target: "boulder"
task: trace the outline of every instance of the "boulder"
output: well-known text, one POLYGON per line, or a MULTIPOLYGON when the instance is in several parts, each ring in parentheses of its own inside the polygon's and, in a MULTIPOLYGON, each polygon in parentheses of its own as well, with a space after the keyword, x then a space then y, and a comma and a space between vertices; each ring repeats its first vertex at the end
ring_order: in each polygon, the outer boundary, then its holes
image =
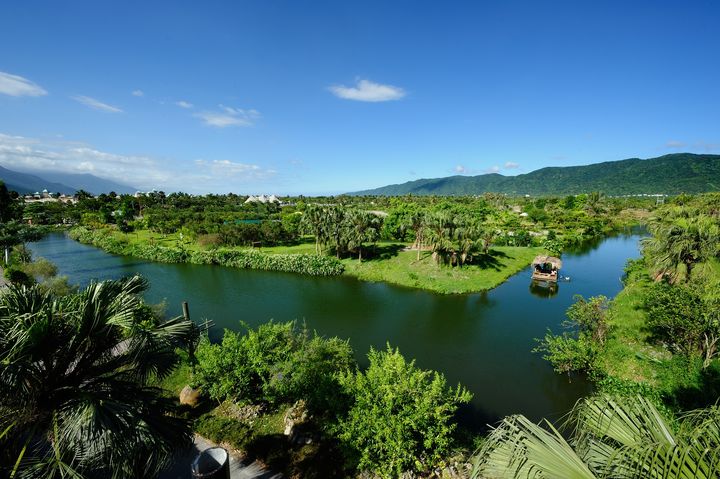
POLYGON ((199 389, 194 389, 187 384, 180 393, 179 398, 180 403, 192 407, 196 407, 198 404, 200 399, 201 393, 199 389))

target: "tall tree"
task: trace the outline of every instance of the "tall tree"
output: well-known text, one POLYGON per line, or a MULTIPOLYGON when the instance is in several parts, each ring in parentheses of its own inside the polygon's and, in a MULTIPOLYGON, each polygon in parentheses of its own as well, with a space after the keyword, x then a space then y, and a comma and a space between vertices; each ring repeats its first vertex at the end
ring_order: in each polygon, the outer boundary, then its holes
POLYGON ((4 182, 0 179, 0 222, 7 222, 13 219, 17 219, 19 211, 17 200, 13 199, 4 182))
POLYGON ((10 260, 9 253, 11 248, 17 245, 30 241, 35 241, 39 239, 42 234, 39 228, 26 225, 13 220, 13 221, 4 222, 0 223, 0 246, 4 251, 4 263, 8 265, 10 260))

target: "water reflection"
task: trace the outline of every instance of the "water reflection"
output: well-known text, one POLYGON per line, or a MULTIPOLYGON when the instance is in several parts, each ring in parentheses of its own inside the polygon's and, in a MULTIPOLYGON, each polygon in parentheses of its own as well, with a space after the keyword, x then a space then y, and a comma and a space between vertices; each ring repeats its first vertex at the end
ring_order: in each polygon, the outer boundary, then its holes
POLYGON ((530 293, 534 296, 541 298, 549 298, 553 297, 557 295, 559 291, 559 284, 556 282, 545 281, 531 280, 529 288, 530 293))

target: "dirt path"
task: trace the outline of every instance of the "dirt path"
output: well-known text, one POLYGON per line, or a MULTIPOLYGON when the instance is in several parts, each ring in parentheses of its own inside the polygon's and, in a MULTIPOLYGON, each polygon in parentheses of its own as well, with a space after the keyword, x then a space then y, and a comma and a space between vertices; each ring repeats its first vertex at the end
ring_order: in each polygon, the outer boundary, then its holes
MULTIPOLYGON (((196 435, 192 446, 177 459, 175 465, 168 470, 161 473, 158 479, 192 479, 191 464, 200 452, 217 445, 201 437, 196 435)), ((256 462, 248 464, 244 462, 240 456, 230 453, 230 477, 233 479, 281 479, 285 476, 267 470, 263 466, 256 462)))

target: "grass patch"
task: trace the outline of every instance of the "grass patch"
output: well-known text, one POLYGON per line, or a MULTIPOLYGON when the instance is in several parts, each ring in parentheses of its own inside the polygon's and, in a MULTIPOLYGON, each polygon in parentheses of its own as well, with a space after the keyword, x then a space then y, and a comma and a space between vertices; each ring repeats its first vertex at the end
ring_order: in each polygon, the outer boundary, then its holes
POLYGON ((481 258, 480 264, 466 265, 462 267, 439 266, 433 261, 430 252, 422 252, 420 260, 417 260, 417 252, 397 250, 395 254, 388 254, 377 259, 365 260, 359 263, 357 259, 344 259, 345 274, 367 281, 382 281, 403 286, 428 290, 444 294, 468 293, 489 290, 501 284, 511 276, 528 266, 535 256, 545 251, 540 247, 494 247, 486 258, 481 258))
POLYGON ((646 274, 635 274, 624 288, 612 302, 609 313, 611 332, 599 355, 596 365, 597 373, 610 379, 610 384, 637 384, 640 388, 649 387, 673 409, 684 410, 706 406, 715 402, 720 395, 720 361, 714 360, 708 368, 703 370, 701 357, 689 358, 679 354, 673 354, 663 346, 652 342, 647 324, 647 314, 642 306, 645 290, 652 284, 646 274))

